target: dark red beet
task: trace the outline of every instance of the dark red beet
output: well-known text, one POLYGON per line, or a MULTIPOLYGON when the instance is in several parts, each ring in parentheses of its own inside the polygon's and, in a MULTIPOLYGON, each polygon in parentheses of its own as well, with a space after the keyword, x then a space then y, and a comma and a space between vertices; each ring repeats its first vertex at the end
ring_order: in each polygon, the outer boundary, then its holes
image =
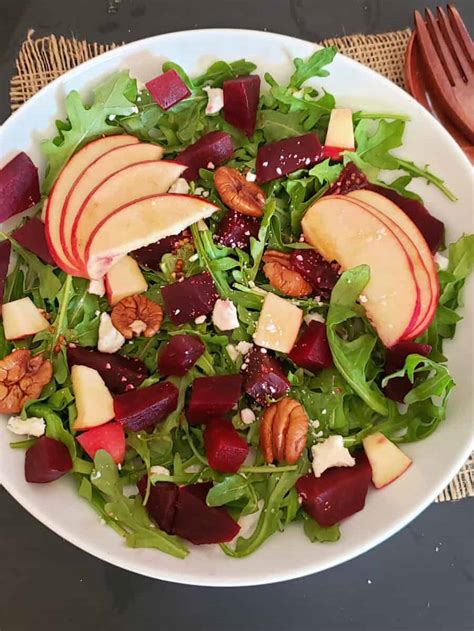
POLYGON ((326 193, 326 195, 344 195, 352 191, 367 188, 369 183, 366 177, 356 166, 353 162, 349 162, 344 168, 336 182, 330 187, 326 193))
POLYGON ((0 221, 4 221, 10 217, 27 209, 39 202, 40 198, 38 171, 36 167, 27 155, 22 151, 9 161, 4 167, 0 169, 0 221))
POLYGON ((318 138, 314 133, 309 133, 304 135, 285 139, 260 146, 257 155, 256 164, 257 182, 264 183, 279 178, 300 169, 307 169, 323 159, 323 154, 322 148, 318 138))
POLYGON ((263 353, 261 348, 255 347, 245 356, 245 360, 242 367, 243 385, 245 392, 254 399, 261 405, 269 405, 268 399, 278 399, 285 395, 290 388, 290 384, 284 371, 279 361, 267 353, 263 353))
POLYGON ((252 136, 255 130, 257 112, 260 90, 260 77, 256 75, 251 75, 229 80, 223 82, 223 92, 224 102, 223 115, 226 121, 230 124, 244 132, 248 137, 252 136))
POLYGON ((7 240, 3 240, 5 241, 0 242, 0 305, 3 304, 4 291, 6 279, 8 272, 11 250, 11 243, 7 240))
POLYGON ((163 238, 157 242, 134 251, 132 255, 141 266, 154 270, 159 270, 161 260, 164 254, 171 253, 183 239, 183 234, 181 234, 163 238))
POLYGON ((213 238, 220 244, 227 247, 245 249, 249 247, 251 236, 257 238, 260 225, 260 221, 258 217, 253 217, 231 210, 230 209, 218 224, 213 238))
POLYGON ((50 265, 55 266, 56 264, 51 254, 46 240, 44 223, 38 218, 34 217, 27 220, 24 225, 14 231, 11 235, 22 247, 38 256, 41 260, 50 265))
MULTIPOLYGON (((150 486, 150 492, 146 508, 150 517, 156 522, 160 529, 171 535, 173 531, 173 526, 178 500, 179 488, 176 484, 168 482, 160 482, 150 486)), ((137 484, 141 497, 144 499, 146 495, 147 481, 146 475, 139 480, 137 484)))
POLYGON ((290 256, 290 262, 291 268, 301 274, 306 281, 310 283, 315 291, 323 298, 328 298, 339 277, 339 266, 336 262, 328 263, 319 253, 314 250, 301 249, 299 250, 293 250, 290 256))
POLYGON ((176 409, 178 404, 178 396, 179 392, 175 385, 170 382, 161 382, 151 386, 137 390, 132 390, 114 397, 114 408, 116 420, 129 429, 136 431, 154 426, 162 421, 176 409))
POLYGON ((160 374, 182 376, 190 369, 205 351, 205 346, 201 340, 196 336, 184 334, 179 334, 172 337, 159 354, 158 363, 158 370, 160 374))
POLYGON ((102 449, 108 452, 116 464, 122 464, 125 456, 126 445, 124 427, 119 423, 115 422, 112 422, 93 428, 82 433, 76 437, 77 441, 88 455, 93 459, 97 450, 102 449))
POLYGON ((204 443, 206 455, 210 466, 215 470, 224 473, 236 473, 243 463, 249 452, 249 447, 245 439, 239 435, 229 420, 225 419, 212 418, 206 424, 204 432, 204 443))
POLYGON ((296 365, 312 372, 316 372, 325 368, 329 368, 333 365, 332 357, 326 334, 326 327, 324 323, 315 321, 311 321, 290 352, 288 356, 296 365))
POLYGON ((120 394, 136 388, 148 377, 148 371, 144 363, 138 359, 119 355, 100 352, 94 349, 71 345, 67 349, 67 357, 69 366, 78 365, 85 365, 98 371, 110 391, 114 394, 120 394))
POLYGON ((66 446, 61 442, 57 440, 42 436, 27 451, 25 457, 25 478, 27 482, 34 483, 44 483, 53 481, 61 477, 70 471, 73 466, 69 452, 66 446))
POLYGON ((188 421, 192 424, 197 424, 209 420, 210 418, 224 416, 231 411, 234 405, 239 401, 242 387, 242 377, 239 375, 221 375, 217 376, 196 378, 193 383, 191 396, 188 413, 188 421))
POLYGON ((152 97, 155 101, 163 110, 167 110, 180 101, 192 94, 186 85, 174 69, 170 69, 147 83, 146 86, 152 97))
POLYGON ((212 311, 218 296, 212 277, 207 271, 203 273, 187 278, 184 281, 165 286, 161 290, 164 306, 164 310, 172 322, 177 325, 192 321, 202 315, 207 315, 212 311))
MULTIPOLYGON (((407 356, 411 354, 417 354, 428 357, 432 349, 430 345, 407 341, 399 343, 386 351, 384 371, 385 376, 392 374, 403 368, 407 356)), ((408 377, 399 377, 390 380, 383 390, 387 397, 398 402, 403 402, 406 395, 413 387, 408 377)))
POLYGON ((311 472, 299 479, 296 484, 296 489, 301 500, 304 511, 316 520, 321 526, 325 527, 333 525, 363 509, 372 474, 370 463, 362 450, 355 454, 356 464, 352 467, 334 467, 327 470, 318 479, 311 472))
POLYGON ((188 166, 182 177, 189 181, 194 180, 198 178, 200 168, 206 168, 210 162, 216 166, 222 165, 230 160, 234 151, 232 140, 229 134, 219 131, 214 131, 206 134, 179 154, 175 161, 188 166))
POLYGON ((205 500, 207 493, 212 486, 211 482, 180 487, 179 491, 176 514, 174 520, 173 533, 197 545, 222 543, 230 541, 236 537, 240 530, 238 523, 234 521, 223 507, 208 507, 205 500))

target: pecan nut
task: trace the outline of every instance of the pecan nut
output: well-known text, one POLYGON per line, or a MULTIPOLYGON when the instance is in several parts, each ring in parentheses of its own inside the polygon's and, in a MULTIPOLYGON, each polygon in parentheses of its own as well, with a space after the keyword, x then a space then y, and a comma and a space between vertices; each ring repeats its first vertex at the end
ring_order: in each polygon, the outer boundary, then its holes
POLYGON ((136 336, 151 337, 159 331, 163 318, 163 311, 161 306, 146 297, 142 295, 134 295, 125 298, 115 305, 112 311, 111 318, 114 326, 125 338, 129 340, 136 336))
POLYGON ((260 426, 260 445, 265 461, 270 464, 275 460, 279 462, 284 461, 288 464, 295 464, 304 451, 309 422, 308 417, 302 405, 297 401, 289 397, 285 397, 267 408, 263 415, 260 426))
POLYGON ((24 404, 28 401, 37 399, 41 393, 45 385, 49 383, 53 374, 52 362, 43 359, 42 355, 31 357, 31 351, 26 349, 18 349, 0 360, 0 413, 13 414, 21 412, 24 404))
POLYGON ((233 210, 249 216, 258 217, 262 216, 265 203, 265 192, 254 182, 247 181, 245 177, 236 169, 227 167, 220 167, 215 171, 214 181, 217 191, 224 204, 233 210))
POLYGON ((302 275, 291 268, 290 259, 290 255, 274 250, 268 250, 263 257, 264 264, 263 271, 271 286, 285 295, 292 297, 305 297, 310 295, 313 291, 312 285, 305 280, 302 275))

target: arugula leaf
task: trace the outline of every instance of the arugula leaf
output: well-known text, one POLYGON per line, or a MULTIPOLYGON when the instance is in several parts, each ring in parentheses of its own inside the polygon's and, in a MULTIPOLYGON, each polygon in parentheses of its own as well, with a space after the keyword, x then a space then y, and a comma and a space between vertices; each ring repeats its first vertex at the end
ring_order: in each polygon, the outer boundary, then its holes
POLYGON ((258 499, 250 481, 242 475, 236 474, 227 476, 221 481, 216 483, 209 491, 206 498, 206 502, 208 506, 222 506, 234 502, 243 498, 246 500, 245 504, 241 513, 242 515, 249 514, 256 512, 258 499))
POLYGON ((337 52, 337 48, 334 46, 320 49, 315 52, 305 61, 299 58, 295 58, 293 61, 295 68, 295 70, 290 79, 290 86, 297 89, 308 79, 316 76, 323 77, 328 76, 329 72, 324 67, 332 62, 337 52))
POLYGON ((46 436, 64 443, 68 449, 72 459, 75 460, 77 455, 76 448, 76 444, 73 436, 64 426, 61 417, 57 414, 45 403, 37 403, 37 402, 28 406, 28 415, 39 417, 44 419, 46 424, 46 436))
POLYGON ((386 188, 392 189, 396 191, 403 196, 423 203, 422 199, 419 195, 414 192, 409 190, 406 188, 411 182, 413 178, 409 175, 401 176, 389 183, 378 181, 378 184, 386 188))
POLYGON ((330 185, 336 182, 342 171, 343 167, 341 164, 335 164, 331 165, 329 159, 317 164, 309 171, 309 175, 315 177, 318 181, 321 186, 325 184, 329 184, 330 185))
POLYGON ((302 124, 305 117, 303 113, 297 112, 284 113, 277 110, 259 110, 257 124, 258 128, 263 130, 266 142, 272 142, 294 136, 302 135, 305 132, 302 124))
POLYGON ((304 533, 312 543, 317 542, 323 543, 326 542, 337 542, 340 538, 340 532, 339 525, 336 524, 329 527, 324 527, 318 524, 318 522, 303 512, 304 526, 304 533))
POLYGON ((221 87, 224 81, 251 74, 256 68, 255 64, 244 59, 242 59, 229 63, 222 61, 217 61, 210 66, 205 73, 196 78, 194 81, 194 86, 201 86, 208 85, 212 87, 221 87))

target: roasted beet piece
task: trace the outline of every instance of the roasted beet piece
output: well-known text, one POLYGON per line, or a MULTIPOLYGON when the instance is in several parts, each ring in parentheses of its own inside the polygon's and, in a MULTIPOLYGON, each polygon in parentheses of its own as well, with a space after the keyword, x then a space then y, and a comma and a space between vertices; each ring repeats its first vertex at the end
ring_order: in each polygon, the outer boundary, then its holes
POLYGON ((250 75, 224 81, 223 86, 223 93, 224 101, 223 116, 228 123, 245 133, 248 137, 252 136, 255 130, 257 112, 260 90, 260 77, 256 75, 250 75))
POLYGON ((86 431, 77 436, 76 440, 88 455, 93 459, 97 450, 102 449, 108 452, 116 464, 120 464, 124 461, 126 447, 124 427, 119 423, 115 422, 110 422, 103 425, 99 426, 86 431))
POLYGON ((27 451, 25 457, 25 478, 27 482, 34 483, 44 483, 53 481, 61 477, 72 469, 73 464, 67 447, 61 442, 57 440, 42 436, 27 451))
POLYGON ((94 349, 72 345, 67 348, 67 357, 69 366, 78 365, 83 365, 97 370, 101 376, 109 390, 114 394, 120 394, 136 388, 148 377, 148 371, 144 363, 138 359, 119 355, 100 352, 94 349))
POLYGON ((222 165, 230 160, 234 151, 234 147, 230 135, 224 132, 218 131, 214 131, 206 134, 179 154, 175 161, 188 166, 182 177, 189 181, 194 180, 198 178, 200 168, 206 168, 210 162, 215 166, 222 165))
POLYGON ((3 298, 6 279, 8 272, 11 250, 11 243, 7 240, 3 240, 5 241, 0 242, 0 305, 4 304, 3 303, 3 298))
MULTIPOLYGON (((168 482, 160 482, 150 486, 150 492, 146 508, 150 517, 156 522, 160 529, 171 535, 173 531, 173 526, 178 500, 179 488, 176 484, 168 482)), ((141 497, 144 499, 146 495, 147 483, 147 477, 146 475, 139 480, 137 484, 141 497)))
POLYGON ((249 216, 230 209, 220 221, 217 226, 214 236, 215 241, 224 246, 233 248, 248 249, 250 242, 250 237, 257 238, 260 225, 260 218, 249 216))
POLYGON ((134 251, 132 255, 139 264, 153 270, 159 270, 162 257, 166 254, 171 252, 178 247, 185 235, 182 232, 181 234, 163 238, 157 242, 134 251))
POLYGON ((245 357, 244 365, 242 365, 243 385, 244 391, 261 405, 265 406, 269 404, 269 399, 278 399, 285 395, 290 388, 290 384, 282 367, 278 360, 267 353, 265 349, 254 347, 245 357))
POLYGON ((187 86, 174 69, 170 69, 147 83, 146 87, 155 101, 163 110, 167 110, 180 101, 188 97, 191 93, 187 86))
POLYGON ((372 474, 371 468, 368 460, 363 450, 355 454, 356 464, 352 467, 334 467, 327 470, 317 479, 313 473, 309 473, 299 479, 296 484, 296 489, 302 501, 303 509, 323 527, 331 526, 363 509, 372 474))
POLYGON ((336 262, 327 262, 316 250, 301 249, 299 250, 293 250, 290 256, 290 264, 292 269, 300 274, 308 282, 309 282, 315 291, 320 296, 327 299, 338 280, 340 267, 336 262))
POLYGON ((55 266, 56 264, 51 254, 46 240, 44 223, 38 218, 34 217, 27 220, 24 225, 14 231, 11 235, 23 248, 37 255, 41 260, 50 265, 55 266))
POLYGON ((114 397, 114 408, 116 420, 129 429, 136 431, 154 426, 164 420, 177 408, 178 402, 178 390, 175 385, 170 382, 161 382, 151 386, 137 390, 132 390, 114 397))
POLYGON ((300 169, 305 169, 309 168, 318 162, 323 158, 323 150, 318 138, 314 133, 309 133, 304 135, 285 139, 266 144, 259 147, 257 155, 256 164, 257 182, 264 183, 279 178, 300 169))
POLYGON ((191 396, 188 413, 188 421, 192 424, 197 424, 209 420, 210 418, 224 416, 229 413, 240 398, 242 386, 242 377, 239 375, 218 375, 220 376, 203 377, 195 379, 193 383, 191 396))
POLYGON ((330 187, 326 193, 326 195, 344 195, 352 191, 367 188, 369 183, 366 177, 356 166, 353 162, 349 162, 344 168, 336 182, 330 187))
POLYGON ((161 290, 164 306, 164 310, 172 322, 177 325, 192 321, 194 321, 197 317, 208 314, 212 311, 218 296, 212 277, 207 271, 203 273, 187 278, 184 281, 165 286, 161 290))
POLYGON ((196 336, 184 334, 179 334, 171 337, 159 354, 158 361, 158 370, 160 374, 182 376, 190 369, 205 351, 205 346, 201 340, 196 336))
POLYGON ((10 217, 27 209, 39 202, 40 196, 38 170, 28 156, 22 151, 9 161, 4 167, 0 169, 0 221, 4 221, 10 217))
POLYGON ((317 321, 311 321, 290 352, 288 356, 296 365, 312 372, 316 372, 322 369, 331 367, 333 363, 330 348, 327 340, 325 324, 317 321))
MULTIPOLYGON (((386 350, 384 372, 385 376, 392 374, 402 368, 408 355, 412 354, 416 354, 428 357, 432 349, 430 345, 406 341, 408 342, 402 342, 386 350)), ((407 376, 391 379, 385 387, 384 392, 387 397, 398 402, 403 402, 406 395, 414 386, 407 376)))
POLYGON ((249 447, 245 439, 240 436, 229 420, 217 418, 212 418, 206 424, 204 432, 204 443, 206 455, 210 466, 215 470, 224 473, 236 473, 243 463, 249 452, 249 447))

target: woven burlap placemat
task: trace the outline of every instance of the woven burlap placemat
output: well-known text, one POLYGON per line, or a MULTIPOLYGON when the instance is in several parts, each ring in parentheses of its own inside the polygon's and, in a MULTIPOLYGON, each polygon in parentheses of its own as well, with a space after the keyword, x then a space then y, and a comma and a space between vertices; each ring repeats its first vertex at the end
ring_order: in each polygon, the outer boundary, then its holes
MULTIPOLYGON (((15 110, 47 84, 65 72, 86 61, 102 53, 115 48, 117 44, 100 44, 52 35, 40 38, 33 38, 33 31, 29 31, 26 41, 22 43, 16 62, 17 73, 11 80, 10 89, 11 109, 15 110)), ((336 45, 340 52, 368 66, 404 88, 403 66, 405 50, 411 31, 406 30, 376 35, 355 35, 321 41, 322 45, 336 45)), ((452 482, 438 497, 437 501, 457 500, 466 497, 474 496, 474 453, 452 482)))

